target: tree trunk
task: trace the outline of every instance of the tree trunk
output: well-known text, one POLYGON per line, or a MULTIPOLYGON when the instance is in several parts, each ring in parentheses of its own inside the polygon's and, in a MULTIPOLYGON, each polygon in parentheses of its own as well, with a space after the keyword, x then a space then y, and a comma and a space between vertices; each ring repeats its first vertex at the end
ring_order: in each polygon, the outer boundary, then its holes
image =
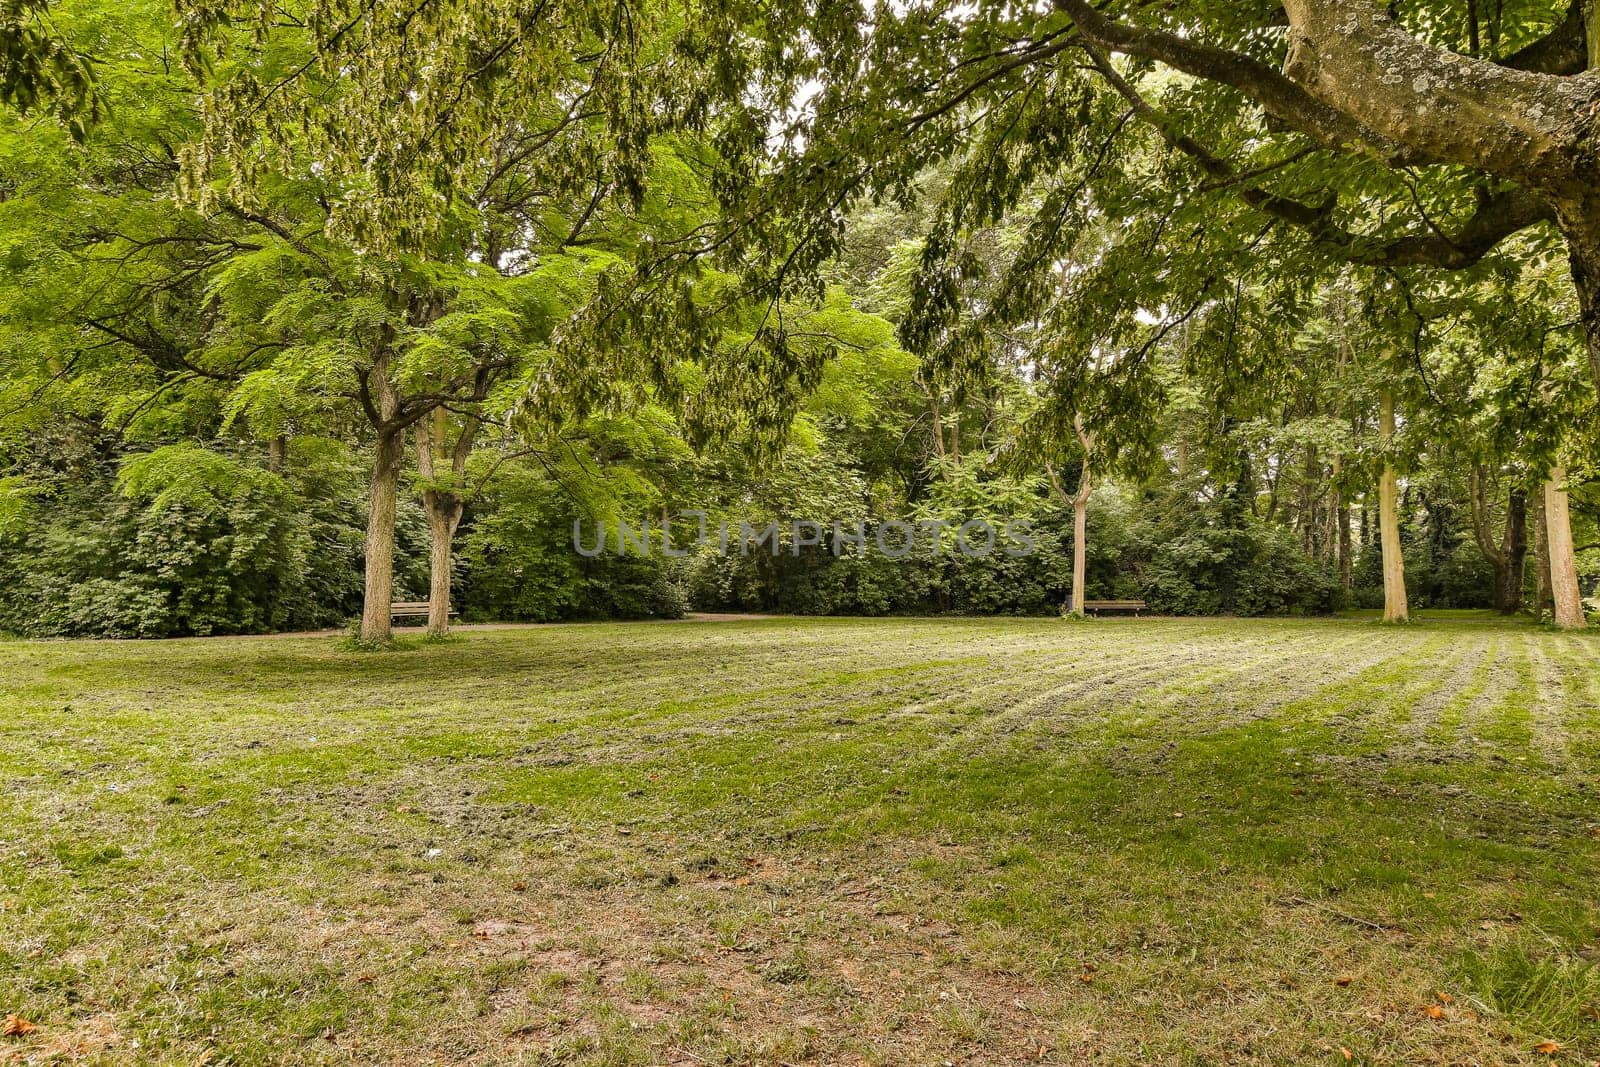
MULTIPOLYGON (((1580 186, 1584 191, 1576 203, 1556 205, 1558 225, 1567 242, 1570 270, 1577 293, 1591 378, 1596 390, 1600 392, 1600 199, 1591 180, 1580 186)), ((1600 0, 1583 0, 1581 11, 1588 72, 1592 75, 1600 66, 1600 0)))
MULTIPOLYGON (((1600 196, 1591 191, 1585 202, 1557 205, 1558 223, 1567 243, 1570 273, 1577 293, 1589 369, 1594 386, 1600 391, 1600 196)), ((1591 1, 1588 5, 1588 30, 1592 70, 1600 47, 1600 4, 1591 1)))
POLYGON ((423 501, 430 528, 430 587, 428 633, 432 637, 445 637, 450 629, 453 541, 466 507, 466 467, 482 425, 480 416, 474 413, 466 416, 453 443, 446 449, 450 414, 441 406, 417 423, 417 452, 419 473, 424 481, 423 501), (448 478, 440 485, 440 459, 448 460, 448 478))
POLYGON ((1551 597, 1549 540, 1547 534, 1545 494, 1542 489, 1535 496, 1533 512, 1533 544, 1535 559, 1535 592, 1532 610, 1535 623, 1542 621, 1546 608, 1550 605, 1551 597))
POLYGON ((1313 494, 1316 482, 1320 479, 1321 467, 1315 445, 1308 445, 1305 450, 1304 458, 1297 495, 1297 521, 1300 527, 1302 548, 1307 556, 1315 558, 1318 554, 1318 524, 1313 494))
POLYGON ((1051 483, 1060 499, 1072 502, 1074 513, 1073 556, 1073 575, 1069 613, 1082 617, 1085 613, 1087 508, 1092 490, 1092 477, 1091 460, 1094 436, 1084 429, 1081 418, 1074 417, 1074 430, 1083 450, 1083 460, 1077 492, 1069 496, 1053 466, 1047 460, 1046 469, 1051 483))
POLYGON ((288 436, 283 434, 277 434, 269 441, 268 450, 268 470, 274 474, 282 474, 286 468, 288 445, 288 436))
POLYGON ((1343 506, 1343 498, 1339 485, 1342 467, 1341 457, 1335 455, 1331 461, 1327 505, 1323 516, 1322 549, 1322 557, 1325 561, 1337 564, 1339 557, 1339 513, 1343 506))
POLYGON ((1515 609, 1506 607, 1510 602, 1509 598, 1510 568, 1502 557, 1488 558, 1492 571, 1492 587, 1491 594, 1492 606, 1499 614, 1513 614, 1515 609))
POLYGON ((1525 564, 1528 549, 1527 536, 1527 495, 1520 487, 1510 490, 1504 539, 1501 553, 1505 561, 1505 576, 1500 608, 1503 614, 1514 614, 1521 609, 1524 594, 1525 564))
POLYGON ((1086 517, 1091 488, 1091 474, 1086 453, 1080 479, 1078 491, 1069 496, 1053 466, 1047 460, 1046 469, 1051 483, 1059 498, 1072 504, 1074 513, 1073 552, 1073 573, 1068 612, 1081 617, 1085 614, 1086 553, 1086 517))
POLYGON ((1086 555, 1086 516, 1089 497, 1089 469, 1086 461, 1079 491, 1074 498, 1074 527, 1072 607, 1072 613, 1083 617, 1085 611, 1086 555))
POLYGON ((1395 414, 1393 396, 1386 390, 1380 396, 1380 444, 1385 451, 1384 464, 1380 480, 1379 518, 1385 601, 1383 622, 1396 623, 1408 621, 1408 606, 1404 576, 1404 567, 1397 504, 1397 474, 1387 453, 1395 432, 1395 414))
POLYGON ((1578 580, 1570 522, 1565 467, 1556 467, 1544 485, 1545 523, 1549 552, 1551 590, 1554 607, 1554 622, 1560 629, 1584 629, 1586 624, 1578 580))
POLYGON ((428 489, 423 495, 424 507, 428 518, 430 531, 430 584, 428 636, 441 637, 449 634, 452 597, 452 576, 453 538, 458 528, 464 510, 462 502, 454 494, 428 489))
POLYGON ((1476 464, 1469 473, 1469 499, 1473 533, 1480 552, 1491 566, 1493 574, 1492 604, 1497 611, 1508 614, 1510 570, 1509 546, 1514 522, 1512 509, 1508 507, 1504 537, 1498 546, 1493 538, 1488 486, 1488 475, 1484 464, 1476 464))
POLYGON ((365 548, 365 582, 364 605, 360 636, 363 642, 382 643, 392 638, 393 571, 398 480, 404 449, 402 432, 380 433, 377 441, 369 491, 369 511, 365 548))
POLYGON ((1346 595, 1351 592, 1353 585, 1352 569, 1353 565, 1351 518, 1349 506, 1345 504, 1340 507, 1338 517, 1339 526, 1338 535, 1338 565, 1341 589, 1346 595))
POLYGON ((1085 430, 1081 416, 1074 415, 1074 431, 1083 450, 1083 459, 1078 490, 1074 498, 1074 555, 1073 596, 1074 614, 1081 616, 1085 615, 1086 591, 1086 513, 1092 489, 1092 475, 1093 435, 1085 430))

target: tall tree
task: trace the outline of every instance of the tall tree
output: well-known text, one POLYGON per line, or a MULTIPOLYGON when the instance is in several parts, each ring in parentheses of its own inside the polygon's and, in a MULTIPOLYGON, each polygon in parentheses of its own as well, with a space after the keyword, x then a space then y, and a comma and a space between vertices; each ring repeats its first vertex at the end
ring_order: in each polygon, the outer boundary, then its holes
POLYGON ((1379 532, 1382 560, 1384 599, 1383 621, 1391 624, 1410 620, 1404 570, 1404 557, 1400 528, 1397 476, 1391 454, 1396 428, 1395 402, 1392 390, 1384 389, 1379 396, 1379 447, 1382 454, 1382 466, 1379 481, 1379 532))

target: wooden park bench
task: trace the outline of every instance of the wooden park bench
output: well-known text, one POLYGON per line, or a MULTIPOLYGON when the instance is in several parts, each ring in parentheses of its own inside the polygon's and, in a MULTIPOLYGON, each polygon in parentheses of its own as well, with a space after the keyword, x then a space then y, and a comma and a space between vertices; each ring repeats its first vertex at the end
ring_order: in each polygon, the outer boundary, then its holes
POLYGON ((1136 616, 1148 607, 1144 600, 1089 600, 1084 603, 1084 612, 1093 614, 1129 612, 1136 616))
MULTIPOLYGON (((391 604, 391 617, 396 619, 418 617, 427 618, 430 614, 431 602, 426 601, 418 602, 395 602, 391 604)), ((453 610, 449 613, 453 617, 459 613, 453 610)))

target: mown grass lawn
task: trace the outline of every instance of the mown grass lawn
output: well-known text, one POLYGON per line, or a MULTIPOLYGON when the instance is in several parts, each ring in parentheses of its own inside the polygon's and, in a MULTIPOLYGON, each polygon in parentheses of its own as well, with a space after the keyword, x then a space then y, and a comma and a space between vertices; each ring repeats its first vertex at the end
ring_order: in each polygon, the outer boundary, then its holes
POLYGON ((0 1007, 38 1028, 0 1041, 0 1062, 214 1063, 979 1064, 1018 1063, 1590 1063, 1600 1055, 1600 640, 1466 615, 1392 631, 1364 621, 781 620, 505 629, 379 654, 344 651, 332 637, 159 643, 0 643, 0 1007))

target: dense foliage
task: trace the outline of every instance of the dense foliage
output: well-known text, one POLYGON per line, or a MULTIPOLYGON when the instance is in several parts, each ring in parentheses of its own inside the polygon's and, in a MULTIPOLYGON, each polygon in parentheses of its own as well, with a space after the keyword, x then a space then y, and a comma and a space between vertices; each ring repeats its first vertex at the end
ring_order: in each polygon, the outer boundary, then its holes
MULTIPOLYGON (((359 616, 364 640, 387 638, 393 600, 431 600, 435 633, 450 620, 673 616, 691 607, 829 613, 1050 613, 1087 598, 1141 599, 1165 613, 1317 613, 1348 607, 1529 606, 1574 626, 1598 570, 1595 401, 1579 221, 1542 163, 1462 162, 1452 129, 1386 131, 1383 101, 1348 101, 1333 65, 1299 82, 1278 70, 1299 53, 1273 14, 1193 0, 1156 15, 1139 5, 977 6, 973 19, 933 6, 623 0, 251 3, 150 0, 14 4, 0 81, 0 424, 0 627, 22 633, 163 636, 322 627, 359 616), (902 558, 784 541, 772 552, 577 552, 573 524, 686 522, 696 512, 712 523, 862 522, 869 538, 897 523, 1031 522, 1033 552, 968 556, 922 542, 902 558)), ((1462 23, 1430 0, 1364 35, 1412 40, 1420 64, 1455 51, 1541 77, 1572 65, 1569 18, 1554 3, 1498 4, 1462 23)), ((1320 15, 1297 1, 1284 9, 1300 38, 1323 33, 1320 15)))

